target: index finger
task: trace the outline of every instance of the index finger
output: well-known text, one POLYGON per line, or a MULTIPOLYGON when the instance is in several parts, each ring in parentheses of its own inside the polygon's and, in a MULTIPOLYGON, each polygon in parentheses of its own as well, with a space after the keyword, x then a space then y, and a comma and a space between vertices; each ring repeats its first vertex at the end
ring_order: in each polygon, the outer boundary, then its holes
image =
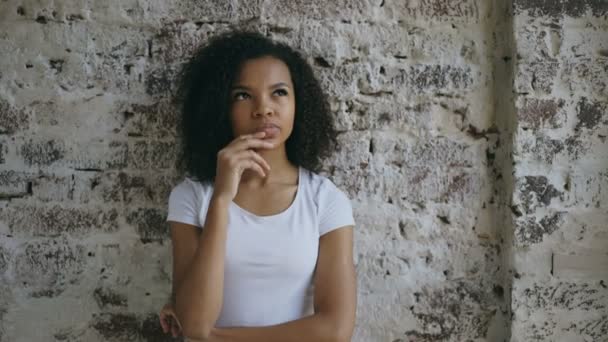
POLYGON ((238 137, 238 140, 244 140, 250 138, 256 137, 260 137, 265 136, 266 132, 264 131, 260 131, 258 132, 257 132, 249 134, 244 134, 238 137))
POLYGON ((247 149, 253 149, 270 148, 274 147, 274 143, 258 138, 251 138, 249 139, 239 140, 230 144, 229 144, 228 148, 236 152, 247 149))
POLYGON ((161 317, 160 320, 160 322, 163 332, 167 333, 166 332, 168 331, 169 327, 169 325, 164 318, 165 317, 161 317))

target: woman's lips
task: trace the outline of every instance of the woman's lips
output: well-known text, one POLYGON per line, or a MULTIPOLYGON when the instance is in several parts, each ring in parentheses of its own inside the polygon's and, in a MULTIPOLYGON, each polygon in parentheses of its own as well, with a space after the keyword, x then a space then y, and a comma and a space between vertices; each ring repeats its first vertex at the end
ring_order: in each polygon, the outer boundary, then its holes
POLYGON ((278 135, 280 130, 279 126, 273 125, 265 125, 257 128, 256 131, 257 132, 263 131, 267 133, 266 134, 263 138, 265 139, 272 138, 278 135))

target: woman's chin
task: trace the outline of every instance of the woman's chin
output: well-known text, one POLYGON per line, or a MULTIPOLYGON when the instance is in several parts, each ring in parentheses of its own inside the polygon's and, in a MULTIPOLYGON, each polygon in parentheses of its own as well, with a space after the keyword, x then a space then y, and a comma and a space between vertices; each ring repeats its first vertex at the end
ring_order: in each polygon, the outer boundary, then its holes
POLYGON ((266 137, 262 140, 273 143, 274 146, 271 148, 265 148, 259 150, 263 151, 266 151, 271 152, 269 151, 277 150, 282 144, 283 143, 280 136, 277 136, 273 137, 266 137))

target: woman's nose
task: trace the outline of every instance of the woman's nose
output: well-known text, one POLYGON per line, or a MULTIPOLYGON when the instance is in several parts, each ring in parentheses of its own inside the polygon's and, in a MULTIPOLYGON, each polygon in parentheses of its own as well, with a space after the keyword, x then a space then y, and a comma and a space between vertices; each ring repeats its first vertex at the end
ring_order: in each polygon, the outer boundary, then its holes
POLYGON ((268 103, 268 101, 264 100, 259 100, 256 104, 254 112, 254 116, 263 116, 270 115, 274 114, 274 110, 272 108, 268 103))

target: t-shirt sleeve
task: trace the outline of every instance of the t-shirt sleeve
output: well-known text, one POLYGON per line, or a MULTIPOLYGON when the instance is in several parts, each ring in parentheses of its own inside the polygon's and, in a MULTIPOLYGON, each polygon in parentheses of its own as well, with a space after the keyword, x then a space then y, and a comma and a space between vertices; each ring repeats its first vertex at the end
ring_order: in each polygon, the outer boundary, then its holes
POLYGON ((195 183, 189 179, 185 179, 173 188, 170 194, 168 204, 168 213, 166 221, 172 221, 184 223, 200 227, 202 227, 199 219, 200 197, 200 192, 195 183))
POLYGON ((337 228, 349 225, 354 225, 355 223, 353 215, 352 206, 350 200, 344 192, 335 186, 336 185, 327 178, 321 187, 319 202, 319 237, 337 228))

